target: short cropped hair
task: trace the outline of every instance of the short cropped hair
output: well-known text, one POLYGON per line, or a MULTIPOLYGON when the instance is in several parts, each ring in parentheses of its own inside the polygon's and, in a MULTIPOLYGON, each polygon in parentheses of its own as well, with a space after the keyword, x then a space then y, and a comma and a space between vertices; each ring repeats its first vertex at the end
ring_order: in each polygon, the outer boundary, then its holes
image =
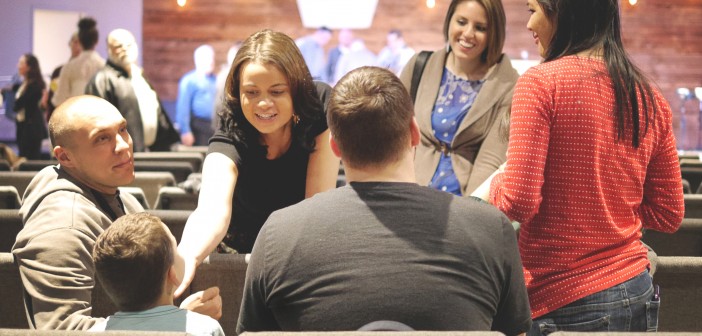
POLYGON ((499 62, 502 56, 506 33, 506 17, 503 5, 501 0, 452 0, 448 8, 444 23, 443 31, 445 42, 449 40, 448 32, 451 21, 458 5, 464 2, 473 1, 481 5, 485 10, 488 22, 487 35, 487 44, 486 48, 481 55, 481 61, 491 66, 499 62))
POLYGON ((408 92, 397 76, 387 69, 367 66, 353 70, 340 79, 333 91, 330 98, 327 115, 329 128, 338 146, 345 165, 356 168, 373 166, 377 167, 399 160, 408 146, 410 139, 410 127, 414 114, 413 102, 408 92))
POLYGON ((108 295, 116 305, 120 311, 140 311, 148 309, 156 303, 162 293, 168 270, 174 262, 174 250, 170 236, 158 217, 143 212, 123 216, 119 218, 99 236, 93 250, 93 256, 97 277, 108 295))

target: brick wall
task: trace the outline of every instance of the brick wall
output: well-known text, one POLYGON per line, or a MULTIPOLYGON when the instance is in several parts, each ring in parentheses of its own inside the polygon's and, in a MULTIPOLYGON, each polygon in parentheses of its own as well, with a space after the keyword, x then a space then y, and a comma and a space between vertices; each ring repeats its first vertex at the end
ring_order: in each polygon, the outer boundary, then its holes
MULTIPOLYGON (((284 32, 295 39, 312 31, 302 27, 295 0, 189 0, 184 8, 177 7, 175 0, 144 0, 143 23, 143 56, 145 71, 164 100, 176 99, 178 79, 193 67, 192 52, 201 43, 211 43, 216 50, 218 63, 225 62, 227 50, 233 41, 242 40, 259 29, 268 28, 284 32)), ((695 100, 687 101, 685 115, 680 114, 681 102, 675 92, 675 88, 702 86, 702 0, 640 0, 634 8, 625 1, 622 5, 623 35, 625 46, 637 65, 657 83, 668 99, 675 113, 676 132, 679 136, 679 147, 686 149, 702 148, 700 129, 699 102, 695 100)), ((448 0, 437 0, 436 8, 428 9, 424 0, 379 0, 373 23, 370 29, 355 31, 356 36, 363 38, 368 48, 377 53, 383 47, 387 31, 393 28, 401 29, 407 42, 416 49, 438 49, 444 45, 441 31, 448 0)), ((525 0, 503 0, 507 17, 507 36, 505 51, 512 59, 519 59, 525 50, 532 60, 538 58, 537 50, 526 27, 528 16, 525 0)))

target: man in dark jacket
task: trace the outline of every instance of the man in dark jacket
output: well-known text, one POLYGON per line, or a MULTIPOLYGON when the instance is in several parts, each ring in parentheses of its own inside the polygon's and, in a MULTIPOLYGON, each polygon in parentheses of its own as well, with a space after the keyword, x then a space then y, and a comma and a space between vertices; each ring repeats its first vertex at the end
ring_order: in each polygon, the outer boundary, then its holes
POLYGON ((86 87, 86 93, 104 98, 116 107, 127 121, 129 134, 133 137, 134 151, 168 151, 173 144, 179 141, 179 137, 154 90, 142 75, 142 69, 135 64, 138 58, 138 48, 135 38, 129 31, 122 29, 115 29, 107 37, 108 51, 108 60, 106 66, 93 77, 86 87))

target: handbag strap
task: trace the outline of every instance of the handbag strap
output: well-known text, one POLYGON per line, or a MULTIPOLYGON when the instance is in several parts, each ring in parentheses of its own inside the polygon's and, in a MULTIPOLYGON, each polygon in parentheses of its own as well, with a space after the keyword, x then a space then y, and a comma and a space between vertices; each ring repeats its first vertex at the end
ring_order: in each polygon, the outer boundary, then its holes
POLYGON ((411 83, 410 92, 413 102, 416 101, 417 88, 428 59, 433 52, 424 50, 420 52, 417 57, 414 66, 411 83))

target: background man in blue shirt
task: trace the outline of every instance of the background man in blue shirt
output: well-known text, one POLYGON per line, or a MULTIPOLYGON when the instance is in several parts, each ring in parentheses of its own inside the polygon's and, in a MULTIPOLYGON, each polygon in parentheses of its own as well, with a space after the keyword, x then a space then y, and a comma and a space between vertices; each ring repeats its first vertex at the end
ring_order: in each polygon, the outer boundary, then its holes
POLYGON ((202 45, 195 50, 194 55, 195 69, 185 74, 179 82, 179 89, 176 107, 176 121, 179 127, 182 144, 189 146, 206 146, 210 137, 213 135, 212 120, 214 101, 216 94, 216 76, 214 72, 214 49, 209 45, 202 45))

